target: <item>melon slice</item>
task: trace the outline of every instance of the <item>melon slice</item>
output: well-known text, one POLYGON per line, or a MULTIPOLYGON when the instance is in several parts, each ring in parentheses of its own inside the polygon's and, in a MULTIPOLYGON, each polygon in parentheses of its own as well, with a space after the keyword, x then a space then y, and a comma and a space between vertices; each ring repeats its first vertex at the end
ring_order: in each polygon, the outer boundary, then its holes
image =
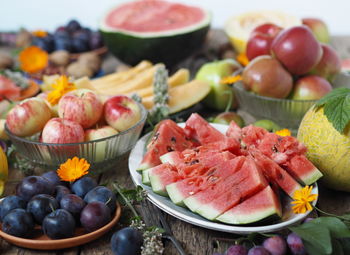
POLYGON ((303 155, 296 155, 286 163, 284 167, 294 178, 300 182, 305 185, 309 185, 315 182, 320 178, 323 176, 321 172, 303 155))
POLYGON ((148 173, 153 192, 154 192, 160 195, 167 196, 167 193, 165 187, 169 184, 177 181, 181 179, 182 179, 180 175, 175 167, 169 164, 161 164, 149 170, 148 173))
POLYGON ((196 176, 184 179, 168 185, 167 184, 166 189, 170 198, 175 204, 179 205, 184 206, 184 199, 199 192, 199 191, 204 190, 208 187, 226 178, 239 170, 245 161, 245 157, 236 157, 236 158, 225 162, 219 163, 214 167, 210 168, 208 172, 201 176, 196 176))
POLYGON ((282 214, 281 204, 278 198, 270 186, 268 186, 258 193, 239 204, 217 217, 216 220, 229 224, 248 224, 261 221, 262 220, 272 220, 275 218, 281 218, 282 214))
MULTIPOLYGON (((210 85, 206 82, 197 80, 193 80, 189 82, 169 89, 168 93, 169 95, 169 102, 168 100, 169 110, 170 114, 178 112, 191 106, 199 102, 208 94, 210 90, 210 85)), ((150 96, 142 98, 142 103, 147 109, 151 109, 154 105, 153 96, 150 96)))
POLYGON ((193 146, 191 141, 187 138, 182 128, 177 125, 174 121, 170 120, 162 120, 157 126, 151 141, 147 146, 147 151, 138 169, 136 170, 141 171, 155 166, 161 164, 160 158, 159 157, 164 154, 171 151, 181 151, 187 148, 191 148, 193 146))
POLYGON ((149 176, 149 172, 153 169, 151 168, 147 169, 146 169, 142 171, 142 183, 148 186, 152 185, 151 184, 150 178, 149 176))
POLYGON ((286 171, 283 169, 275 162, 263 154, 259 151, 258 150, 250 149, 250 153, 254 159, 257 164, 259 165, 268 181, 272 182, 278 185, 288 196, 293 197, 294 194, 296 190, 301 189, 301 185, 286 171))
MULTIPOLYGON (((226 211, 239 203, 244 200, 255 194, 267 186, 268 184, 266 180, 261 171, 254 162, 254 160, 247 158, 242 167, 240 171, 235 174, 228 177, 222 183, 222 185, 218 185, 219 191, 218 196, 213 196, 209 203, 204 203, 198 207, 195 211, 202 216, 210 220, 213 220, 226 211)), ((197 195, 197 199, 199 198, 197 195)))
MULTIPOLYGON (((210 206, 204 207, 220 196, 224 193, 228 192, 229 196, 236 191, 238 196, 248 196, 257 189, 262 189, 259 187, 265 187, 267 184, 265 179, 262 175, 260 171, 251 159, 248 164, 246 159, 241 169, 236 172, 223 180, 214 184, 199 192, 184 199, 185 205, 192 211, 197 212, 201 214, 205 217, 212 218, 211 216, 218 213, 221 209, 210 206), (241 190, 241 183, 250 180, 244 185, 249 189, 243 192, 243 186, 241 190), (211 211, 205 212, 206 208, 211 211)), ((239 201, 234 200, 238 197, 234 197, 232 203, 238 203, 239 201)), ((226 202, 223 202, 225 207, 227 207, 226 202)), ((224 201, 228 197, 222 198, 224 201)), ((230 203, 231 201, 226 201, 230 203)))

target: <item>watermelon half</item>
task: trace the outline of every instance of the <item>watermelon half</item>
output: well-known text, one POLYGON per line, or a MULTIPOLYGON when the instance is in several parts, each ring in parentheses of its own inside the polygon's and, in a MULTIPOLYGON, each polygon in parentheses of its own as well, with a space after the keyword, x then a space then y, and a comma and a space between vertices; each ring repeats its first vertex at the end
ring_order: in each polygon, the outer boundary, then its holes
POLYGON ((188 56, 202 45, 210 26, 211 16, 209 12, 198 7, 159 0, 144 0, 140 1, 134 1, 122 4, 108 11, 104 16, 100 24, 100 30, 103 36, 105 43, 111 52, 120 59, 129 64, 134 65, 143 60, 149 60, 153 62, 162 62, 168 66, 172 65, 188 56))

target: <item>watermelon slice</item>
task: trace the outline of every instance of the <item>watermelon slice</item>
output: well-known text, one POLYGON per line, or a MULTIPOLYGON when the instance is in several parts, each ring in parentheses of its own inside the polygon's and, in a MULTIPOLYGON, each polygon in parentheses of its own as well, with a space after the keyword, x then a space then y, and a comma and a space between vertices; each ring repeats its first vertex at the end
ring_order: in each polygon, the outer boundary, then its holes
MULTIPOLYGON (((202 203, 195 211, 202 216, 210 220, 213 220, 220 215, 229 209, 238 204, 242 201, 255 194, 266 187, 268 184, 260 169, 257 166, 253 159, 247 158, 242 167, 240 171, 232 175, 223 181, 221 185, 217 185, 216 190, 219 192, 218 195, 212 197, 211 201, 208 203, 202 203)), ((203 200, 196 200, 199 202, 203 202, 203 200)), ((197 199, 201 197, 197 197, 197 199)))
POLYGON ((216 166, 209 169, 207 173, 201 176, 196 176, 192 177, 167 185, 166 188, 169 196, 174 203, 181 206, 185 206, 183 200, 190 196, 195 194, 200 191, 204 190, 210 186, 230 176, 239 170, 245 161, 245 157, 237 157, 233 159, 221 163, 217 162, 216 166))
MULTIPOLYGON (((261 173, 252 160, 247 163, 247 157, 240 170, 226 178, 193 195, 190 196, 184 200, 185 205, 192 211, 196 212, 200 207, 203 207, 208 204, 227 191, 231 194, 230 190, 239 192, 236 194, 241 195, 240 189, 238 189, 241 183, 247 180, 251 181, 253 192, 255 189, 255 187, 266 186, 267 184, 265 179, 261 173), (256 184, 258 186, 253 186, 256 184)), ((204 211, 207 209, 200 209, 200 212, 205 216, 209 216, 209 214, 213 213, 209 211, 207 215, 204 211)), ((248 195, 252 192, 247 191, 244 195, 248 195)), ((244 184, 250 189, 251 185, 244 184)), ((215 212, 215 208, 208 208, 213 210, 211 211, 215 212)))
POLYGON ((2 101, 4 99, 8 99, 12 101, 15 101, 19 99, 21 90, 12 80, 8 78, 3 75, 0 75, 0 101, 2 101))
POLYGON ((321 172, 303 155, 296 155, 290 160, 286 163, 284 167, 294 178, 300 182, 305 185, 309 185, 313 183, 323 176, 321 172))
POLYGON ((236 139, 237 141, 241 141, 240 140, 242 136, 242 131, 241 127, 238 126, 235 121, 231 121, 228 128, 226 132, 226 136, 236 139))
POLYGON ((160 156, 168 152, 173 151, 181 151, 187 148, 193 147, 192 143, 186 136, 183 129, 177 125, 174 121, 170 120, 162 120, 158 125, 150 142, 147 147, 147 151, 138 169, 136 170, 141 171, 161 164, 160 156))
POLYGON ((301 185, 286 171, 283 169, 275 162, 263 154, 259 151, 251 148, 249 152, 252 156, 257 164, 259 165, 268 181, 277 184, 288 196, 293 197, 295 191, 299 189, 301 189, 301 185))
POLYGON ((277 218, 281 218, 282 214, 281 204, 278 198, 270 186, 268 186, 258 193, 239 204, 216 218, 216 220, 229 224, 247 224, 264 220, 277 218))
POLYGON ((149 176, 153 192, 154 192, 160 195, 167 196, 167 192, 166 191, 165 186, 169 184, 177 181, 182 179, 181 175, 179 174, 177 170, 173 165, 167 164, 161 164, 149 170, 149 176))
POLYGON ((224 150, 228 150, 234 153, 238 153, 240 149, 240 145, 238 141, 232 138, 226 136, 212 126, 204 119, 199 115, 197 113, 193 113, 186 122, 186 125, 184 129, 187 136, 193 139, 198 141, 202 145, 206 144, 211 144, 215 145, 217 149, 222 151, 224 150))

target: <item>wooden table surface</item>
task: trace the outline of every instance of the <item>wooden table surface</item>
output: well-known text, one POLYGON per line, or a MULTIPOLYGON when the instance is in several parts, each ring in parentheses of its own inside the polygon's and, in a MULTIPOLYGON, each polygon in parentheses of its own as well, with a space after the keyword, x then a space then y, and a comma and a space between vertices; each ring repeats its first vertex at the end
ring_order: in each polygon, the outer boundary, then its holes
MULTIPOLYGON (((232 242, 223 241, 217 242, 217 238, 233 239, 238 237, 235 235, 213 231, 192 225, 177 219, 169 215, 165 216, 175 236, 183 246, 188 255, 210 255, 216 252, 224 252, 228 246, 232 245, 232 242)), ((14 246, 1 239, 0 240, 0 255, 12 255, 16 254, 20 255, 59 254, 75 255, 112 254, 109 243, 112 234, 119 229, 126 226, 130 215, 127 210, 123 210, 121 219, 112 231, 100 238, 90 243, 81 246, 63 250, 47 251, 41 251, 25 249, 14 246)), ((350 212, 350 193, 333 191, 326 188, 320 183, 320 192, 318 206, 322 209, 329 212, 339 214, 350 212)), ((115 180, 122 184, 127 188, 132 188, 134 187, 130 177, 127 163, 128 155, 126 155, 118 161, 115 167, 109 171, 97 177, 98 183, 107 183, 108 181, 115 180)), ((343 58, 350 57, 350 37, 333 37, 332 44, 343 58)), ((13 194, 15 186, 24 176, 23 173, 15 169, 10 169, 9 181, 6 185, 6 195, 13 194)), ((144 219, 147 224, 154 224, 154 215, 151 215, 149 205, 139 209, 144 219)), ((165 255, 179 254, 169 241, 165 241, 165 255)), ((110 68, 116 60, 111 57, 108 60, 109 64, 104 65, 110 68)), ((40 171, 35 168, 35 172, 40 171)))

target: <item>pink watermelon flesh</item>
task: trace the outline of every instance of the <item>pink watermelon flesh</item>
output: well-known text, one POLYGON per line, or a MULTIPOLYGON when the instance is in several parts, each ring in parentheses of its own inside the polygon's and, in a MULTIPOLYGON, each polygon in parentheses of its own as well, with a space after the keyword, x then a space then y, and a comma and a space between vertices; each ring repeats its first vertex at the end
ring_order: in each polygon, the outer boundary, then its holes
POLYGON ((155 132, 150 143, 147 147, 147 151, 138 169, 136 170, 141 171, 161 164, 160 157, 164 154, 171 151, 181 151, 185 149, 193 147, 192 142, 188 140, 182 128, 180 127, 174 122, 170 120, 163 120, 158 124, 158 128, 155 132))
POLYGON ((305 185, 309 185, 313 183, 323 176, 321 172, 303 155, 296 155, 283 166, 283 168, 287 170, 294 178, 300 182, 305 185))
POLYGON ((239 142, 232 138, 226 136, 212 126, 205 120, 201 116, 196 113, 193 113, 186 122, 186 125, 184 129, 186 134, 191 138, 198 141, 203 145, 211 144, 216 147, 220 150, 228 150, 234 153, 239 151, 240 147, 239 142))
POLYGON ((241 169, 236 175, 240 174, 240 176, 235 178, 226 177, 228 178, 222 182, 223 186, 220 187, 220 192, 217 196, 213 197, 209 203, 205 203, 195 210, 199 214, 204 217, 210 220, 213 220, 224 212, 265 188, 268 184, 266 180, 261 171, 252 159, 247 158, 243 165, 241 169))
MULTIPOLYGON (((267 183, 261 172, 253 161, 246 158, 245 162, 239 170, 233 174, 222 180, 195 194, 189 197, 184 200, 185 205, 191 210, 197 212, 197 209, 206 205, 215 200, 224 193, 228 192, 241 191, 243 192, 236 193, 240 196, 246 197, 250 195, 262 186, 265 187, 267 183), (244 186, 246 186, 247 190, 244 190, 240 185, 244 182, 244 186)), ((202 209, 200 210, 204 217, 209 216, 202 209)), ((231 202, 236 204, 236 200, 231 202)), ((228 206, 226 203, 222 205, 228 206)), ((229 200, 228 203, 231 203, 229 200)))
POLYGON ((275 162, 264 155, 259 151, 255 149, 251 149, 250 152, 256 163, 259 165, 268 181, 277 184, 288 196, 293 197, 295 191, 301 188, 300 184, 286 171, 283 169, 276 163, 275 162))
POLYGON ((184 179, 168 185, 166 187, 169 196, 174 203, 180 205, 184 205, 183 200, 190 196, 195 194, 200 191, 204 190, 218 182, 222 181, 226 178, 230 176, 239 170, 245 161, 245 157, 240 156, 233 159, 219 163, 219 160, 216 165, 217 166, 212 167, 204 174, 200 176, 195 176, 184 179))
POLYGON ((152 190, 156 193, 161 195, 166 196, 167 194, 165 187, 169 184, 177 181, 182 179, 181 175, 179 174, 177 170, 173 165, 167 164, 162 164, 157 166, 156 166, 149 170, 149 176, 152 188, 152 190))
POLYGON ((136 32, 153 32, 170 31, 187 27, 191 25, 195 25, 203 20, 204 14, 202 10, 196 7, 186 5, 177 3, 173 3, 165 1, 154 0, 152 1, 134 1, 122 5, 112 11, 105 19, 105 23, 112 28, 136 32))
POLYGON ((253 196, 249 198, 241 203, 235 206, 218 217, 217 216, 216 220, 229 224, 247 224, 260 221, 264 219, 281 218, 282 214, 281 204, 278 198, 270 186, 268 186, 253 196))
POLYGON ((243 128, 242 129, 242 133, 241 142, 244 146, 248 147, 253 146, 257 146, 266 134, 268 134, 268 131, 263 128, 254 126, 252 125, 250 125, 243 128))
POLYGON ((242 129, 237 125, 235 121, 231 121, 229 126, 226 132, 226 136, 231 137, 229 138, 234 138, 235 140, 240 141, 240 140, 242 136, 242 129))

